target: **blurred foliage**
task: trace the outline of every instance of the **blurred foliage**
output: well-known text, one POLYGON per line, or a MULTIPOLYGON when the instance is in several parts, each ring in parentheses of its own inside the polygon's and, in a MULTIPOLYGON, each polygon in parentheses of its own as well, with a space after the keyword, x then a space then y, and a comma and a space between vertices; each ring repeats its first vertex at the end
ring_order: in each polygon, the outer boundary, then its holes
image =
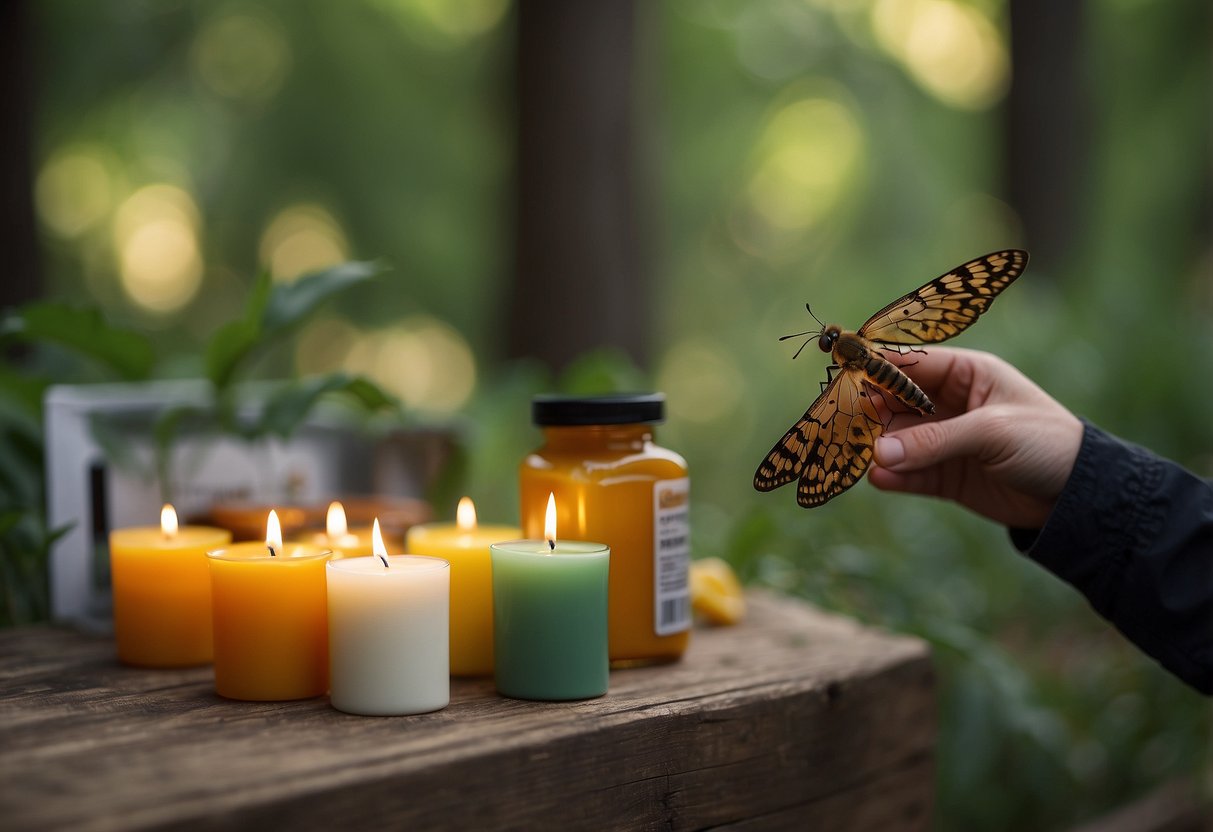
POLYGON ((154 359, 151 347, 139 334, 109 325, 97 309, 40 301, 0 315, 0 355, 19 354, 21 367, 0 366, 0 626, 43 621, 49 617, 48 559, 51 546, 67 529, 50 529, 46 521, 44 458, 42 424, 42 395, 51 384, 75 378, 86 380, 146 379, 154 359))
MULTIPOLYGON (((556 377, 538 364, 499 360, 508 242, 510 8, 504 0, 372 0, 335 4, 312 0, 146 0, 93 5, 54 0, 37 4, 41 46, 38 204, 52 294, 89 293, 116 323, 150 330, 161 373, 200 374, 198 345, 238 314, 249 287, 238 277, 265 266, 277 279, 354 256, 384 257, 398 275, 345 292, 341 302, 245 368, 248 375, 367 373, 419 415, 457 429, 463 445, 440 493, 471 493, 487 520, 517 516, 516 464, 540 438, 527 419, 532 394, 555 388, 581 392, 654 386, 668 394, 669 419, 657 439, 687 456, 694 481, 695 554, 728 558, 745 578, 934 644, 940 676, 938 826, 949 829, 1060 829, 1115 806, 1168 779, 1208 771, 1208 703, 1124 643, 1074 593, 1013 552, 1004 531, 950 506, 859 487, 823 508, 805 513, 786 492, 758 496, 749 486, 757 461, 815 396, 825 365, 810 349, 796 363, 775 337, 807 326, 803 305, 852 328, 883 304, 973 255, 1025 241, 1019 216, 1001 197, 1002 101, 1010 76, 1003 0, 666 0, 638 5, 639 113, 652 192, 658 361, 641 372, 607 348, 556 377)), ((1072 410, 1208 475, 1213 471, 1213 288, 1208 228, 1210 157, 1208 3, 1088 2, 1080 51, 1092 125, 1070 258, 1035 265, 957 345, 993 351, 1015 363, 1072 410)), ((11 390, 20 458, 0 474, 19 480, 38 469, 37 386, 14 377, 11 390)), ((210 355, 212 378, 220 378, 226 357, 210 355)))
MULTIPOLYGON (((31 351, 24 357, 25 371, 0 373, 0 579, 0 626, 43 620, 49 615, 47 568, 50 546, 67 529, 50 529, 46 525, 41 396, 52 383, 100 380, 91 370, 111 380, 140 381, 154 377, 156 362, 152 344, 142 332, 110 325, 95 308, 40 301, 0 315, 0 351, 10 351, 17 342, 31 351), (67 349, 57 360, 46 362, 58 347, 67 349)), ((164 501, 172 501, 170 484, 177 480, 168 469, 174 444, 185 432, 233 435, 252 443, 266 436, 288 437, 306 420, 320 400, 337 395, 352 403, 363 416, 385 411, 397 420, 404 418, 398 401, 367 379, 340 372, 281 381, 269 392, 257 391, 260 406, 250 410, 249 389, 236 386, 254 356, 303 323, 322 303, 351 286, 374 277, 381 269, 373 264, 352 262, 303 276, 293 283, 274 286, 266 274, 256 282, 242 317, 217 331, 202 348, 196 363, 205 364, 212 389, 205 403, 169 406, 148 426, 156 441, 155 469, 142 473, 158 479, 164 501)), ((123 416, 93 418, 93 436, 114 465, 136 466, 123 416)))
MULTIPOLYGON (((1108 810, 1170 779, 1208 772, 1211 731, 1209 703, 1128 645, 1073 592, 1015 553, 1004 531, 949 505, 858 487, 825 507, 805 513, 788 493, 751 494, 747 485, 762 455, 815 397, 825 358, 810 349, 795 362, 775 337, 808 327, 804 300, 823 318, 854 327, 890 300, 975 254, 1025 242, 1013 209, 999 199, 998 109, 968 111, 939 101, 863 23, 867 4, 685 2, 661 6, 665 201, 667 282, 660 287, 669 346, 659 384, 671 394, 672 418, 661 439, 686 454, 693 473, 695 554, 729 558, 749 581, 771 585, 883 627, 924 636, 935 646, 941 693, 937 824, 945 829, 1057 829, 1108 810), (862 161, 852 162, 839 138, 807 140, 811 153, 834 150, 833 163, 855 167, 830 207, 789 231, 759 218, 754 185, 770 155, 763 142, 803 102, 849 113, 862 161), (746 46, 758 26, 809 34, 820 48, 761 53, 746 46)), ((1048 270, 1037 263, 957 345, 993 351, 1013 362, 1074 411, 1207 475, 1213 474, 1213 398, 1205 379, 1213 378, 1213 287, 1207 218, 1210 142, 1209 9, 1202 3, 1157 6, 1128 2, 1090 4, 1083 79, 1091 93, 1093 145, 1079 180, 1089 184, 1069 260, 1048 270)))

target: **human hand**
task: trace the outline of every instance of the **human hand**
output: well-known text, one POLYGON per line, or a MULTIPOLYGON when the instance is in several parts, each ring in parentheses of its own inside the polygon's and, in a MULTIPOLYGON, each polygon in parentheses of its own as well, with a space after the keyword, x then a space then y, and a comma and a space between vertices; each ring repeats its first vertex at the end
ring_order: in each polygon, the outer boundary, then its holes
POLYGON ((930 396, 937 410, 932 417, 900 412, 894 416, 890 431, 876 441, 875 463, 868 475, 873 485, 884 490, 908 492, 951 499, 988 518, 1012 527, 1042 528, 1074 466, 1084 431, 1079 419, 1004 360, 988 353, 952 348, 931 347, 929 351, 906 356, 901 368, 930 396))

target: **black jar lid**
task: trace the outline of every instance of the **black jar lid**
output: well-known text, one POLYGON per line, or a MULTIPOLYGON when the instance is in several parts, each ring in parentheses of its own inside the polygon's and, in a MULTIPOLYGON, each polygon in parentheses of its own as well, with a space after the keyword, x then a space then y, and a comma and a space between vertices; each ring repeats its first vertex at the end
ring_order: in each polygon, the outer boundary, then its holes
POLYGON ((575 426, 659 423, 664 420, 664 393, 623 393, 587 396, 569 396, 554 394, 537 394, 532 401, 532 422, 538 426, 575 426))

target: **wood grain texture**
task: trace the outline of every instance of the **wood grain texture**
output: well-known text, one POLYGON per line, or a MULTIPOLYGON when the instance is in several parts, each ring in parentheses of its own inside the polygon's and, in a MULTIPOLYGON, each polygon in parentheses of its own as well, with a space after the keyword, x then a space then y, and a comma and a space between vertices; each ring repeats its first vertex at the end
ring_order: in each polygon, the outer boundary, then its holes
POLYGON ((613 672, 606 697, 578 703, 531 703, 497 697, 490 681, 453 680, 451 705, 441 712, 410 717, 364 718, 334 712, 325 698, 290 703, 237 703, 214 695, 210 668, 153 671, 118 666, 111 641, 46 627, 0 632, 0 823, 6 830, 289 827, 295 829, 368 827, 518 829, 916 829, 928 827, 933 789, 934 683, 928 648, 918 640, 881 633, 771 594, 751 593, 749 618, 738 627, 697 630, 683 662, 613 672))

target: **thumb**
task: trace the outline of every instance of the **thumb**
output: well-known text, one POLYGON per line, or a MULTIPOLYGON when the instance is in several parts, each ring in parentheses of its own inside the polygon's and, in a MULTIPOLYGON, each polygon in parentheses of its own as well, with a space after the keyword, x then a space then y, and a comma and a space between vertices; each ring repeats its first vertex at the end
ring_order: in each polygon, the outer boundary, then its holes
POLYGON ((957 457, 978 456, 990 439, 990 432, 975 410, 953 418, 911 426, 877 439, 875 446, 875 459, 878 465, 893 471, 904 472, 927 468, 957 457))

